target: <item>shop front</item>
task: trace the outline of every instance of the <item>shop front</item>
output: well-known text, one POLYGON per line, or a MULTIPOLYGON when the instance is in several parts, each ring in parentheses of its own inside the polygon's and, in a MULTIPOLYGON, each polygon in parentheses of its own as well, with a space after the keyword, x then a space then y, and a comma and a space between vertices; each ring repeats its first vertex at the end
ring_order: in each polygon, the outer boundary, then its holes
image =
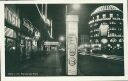
POLYGON ((12 71, 12 68, 14 71, 15 67, 17 67, 19 64, 19 57, 20 53, 19 49, 19 45, 20 39, 19 41, 20 35, 20 31, 19 33, 20 27, 20 20, 18 12, 19 11, 14 9, 16 8, 14 7, 11 9, 9 9, 6 5, 5 8, 5 61, 6 65, 5 63, 6 66, 4 66, 8 69, 5 71, 12 71))
POLYGON ((31 22, 27 19, 26 18, 22 18, 22 22, 21 31, 21 36, 20 47, 22 52, 21 53, 21 61, 24 62, 25 62, 31 59, 31 55, 32 53, 31 54, 32 50, 33 34, 33 26, 31 22))

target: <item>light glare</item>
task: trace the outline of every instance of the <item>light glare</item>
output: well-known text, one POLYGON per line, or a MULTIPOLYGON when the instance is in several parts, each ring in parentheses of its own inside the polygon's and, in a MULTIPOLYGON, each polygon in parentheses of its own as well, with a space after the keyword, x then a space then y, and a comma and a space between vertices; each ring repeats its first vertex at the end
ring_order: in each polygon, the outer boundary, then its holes
POLYGON ((79 4, 75 4, 72 6, 74 10, 79 10, 80 9, 80 5, 79 4))

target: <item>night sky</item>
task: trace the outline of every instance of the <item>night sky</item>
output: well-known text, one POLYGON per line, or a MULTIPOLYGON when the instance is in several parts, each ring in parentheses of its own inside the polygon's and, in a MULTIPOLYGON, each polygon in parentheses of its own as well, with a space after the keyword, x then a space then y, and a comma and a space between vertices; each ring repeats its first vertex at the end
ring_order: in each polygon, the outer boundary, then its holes
MULTIPOLYGON (((64 35, 65 35, 66 31, 64 30, 66 30, 65 21, 65 4, 48 4, 48 18, 53 20, 53 35, 55 39, 58 39, 59 36, 64 35)), ((83 34, 88 35, 89 33, 89 28, 88 24, 90 17, 91 13, 98 7, 104 5, 109 5, 109 4, 81 4, 81 7, 79 11, 79 21, 80 19, 79 24, 79 29, 78 27, 79 32, 79 35, 83 34)), ((112 5, 114 5, 120 9, 123 10, 123 8, 122 4, 110 4, 112 5)))

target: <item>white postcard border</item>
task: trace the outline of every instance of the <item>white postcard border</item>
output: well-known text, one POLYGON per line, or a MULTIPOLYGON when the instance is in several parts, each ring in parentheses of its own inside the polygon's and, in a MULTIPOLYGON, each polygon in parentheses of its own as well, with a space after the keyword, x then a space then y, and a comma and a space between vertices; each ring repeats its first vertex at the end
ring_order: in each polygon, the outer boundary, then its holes
POLYGON ((122 80, 128 80, 128 53, 127 55, 128 51, 128 29, 127 24, 128 26, 127 20, 128 22, 127 16, 128 18, 127 13, 127 0, 94 0, 96 1, 92 0, 39 0, 41 1, 37 0, 39 1, 6 1, 8 2, 2 1, 0 3, 0 28, 1 26, 0 31, 0 38, 1 54, 1 80, 4 81, 30 81, 28 80, 33 81, 83 81, 87 80, 85 81, 99 80, 97 81, 103 80, 101 81, 106 80, 110 80, 108 81, 117 80, 115 81, 122 80), (57 77, 51 76, 39 76, 41 77, 36 76, 30 77, 32 76, 27 77, 29 76, 23 77, 24 76, 18 77, 5 77, 5 57, 4 38, 5 40, 4 35, 4 4, 45 4, 43 3, 52 4, 65 4, 69 3, 74 4, 72 3, 77 4, 84 4, 93 3, 91 4, 96 3, 123 3, 123 10, 124 14, 123 12, 124 20, 124 57, 125 67, 124 65, 125 71, 125 76, 55 76, 57 77))

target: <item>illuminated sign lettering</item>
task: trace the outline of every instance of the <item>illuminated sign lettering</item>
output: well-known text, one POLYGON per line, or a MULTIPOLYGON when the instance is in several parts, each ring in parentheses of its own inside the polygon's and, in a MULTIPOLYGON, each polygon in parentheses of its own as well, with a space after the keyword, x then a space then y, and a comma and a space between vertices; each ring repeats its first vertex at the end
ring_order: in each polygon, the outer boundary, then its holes
POLYGON ((20 20, 18 16, 6 7, 5 10, 5 20, 12 25, 16 27, 20 28, 20 20))

